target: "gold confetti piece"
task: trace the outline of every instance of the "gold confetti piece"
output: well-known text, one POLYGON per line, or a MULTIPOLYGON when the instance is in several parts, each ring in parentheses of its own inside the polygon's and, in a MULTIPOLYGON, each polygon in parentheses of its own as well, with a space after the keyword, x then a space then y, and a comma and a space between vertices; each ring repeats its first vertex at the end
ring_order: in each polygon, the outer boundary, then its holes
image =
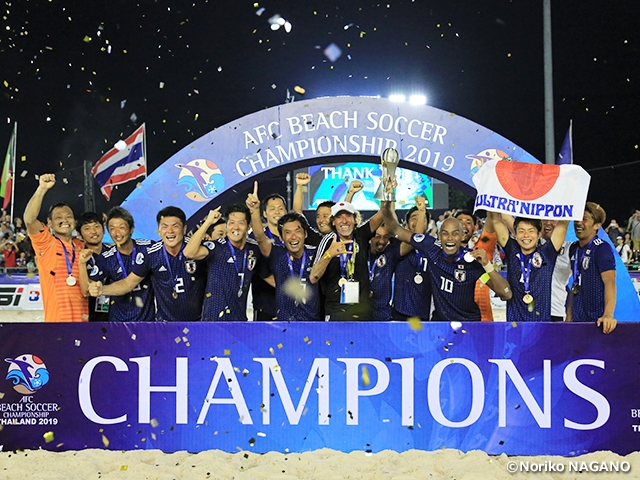
POLYGON ((330 346, 331 344, 329 340, 327 340, 325 341, 326 345, 330 346))
POLYGON ((194 117, 194 120, 198 120, 199 115, 197 112, 194 117))
POLYGON ((152 419, 151 419, 150 423, 153 428, 154 426, 154 428, 158 426, 159 424, 159 423, 156 418, 152 419))
POLYGON ((420 318, 416 317, 411 317, 407 320, 411 329, 415 331, 419 331, 423 329, 420 318))
POLYGON ((122 465, 120 468, 121 471, 126 471, 128 470, 128 466, 126 465, 122 465))
POLYGON ((309 340, 308 337, 305 336, 303 339, 304 342, 307 342, 309 340))
POLYGON ((151 435, 152 439, 155 440, 156 440, 157 437, 156 437, 155 433, 152 432, 151 435))
POLYGON ((366 32, 362 31, 360 33, 360 38, 363 38, 365 36, 366 32))
POLYGON ((249 444, 252 448, 255 444, 255 440, 256 441, 254 438, 250 438, 249 440, 249 444))
POLYGON ((180 337, 177 337, 174 339, 175 343, 180 343, 181 341, 180 337))
POLYGON ((4 392, 0 392, 0 399, 3 399, 5 395, 5 394, 4 392))
POLYGON ((53 441, 54 439, 54 434, 52 431, 48 431, 43 434, 43 437, 46 443, 49 443, 53 441))
POLYGON ((102 437, 102 441, 106 449, 107 448, 108 448, 110 442, 109 441, 105 435, 103 433, 102 437))
POLYGON ((186 327, 182 330, 185 335, 189 332, 189 329, 186 327))
POLYGON ((229 356, 230 354, 230 349, 225 349, 223 352, 223 353, 225 356, 229 356))
POLYGON ((283 344, 281 343, 280 343, 277 345, 278 349, 282 349, 283 348, 283 344))
POLYGON ((86 43, 88 43, 92 41, 92 38, 89 36, 85 36, 83 40, 86 43))
POLYGON ((303 87, 297 86, 295 86, 294 89, 294 91, 302 95, 304 95, 306 91, 303 87))
POLYGON ((361 376, 362 380, 362 384, 367 387, 370 383, 370 378, 368 373, 368 369, 363 364, 361 371, 362 372, 361 376))
POLYGON ((269 349, 269 352, 272 354, 270 355, 274 355, 274 350, 271 346, 269 349))
POLYGON ((132 334, 131 337, 132 340, 136 340, 137 336, 136 338, 136 334, 132 334))
POLYGON ((514 322, 512 322, 512 326, 513 328, 517 328, 517 324, 514 320, 514 322))

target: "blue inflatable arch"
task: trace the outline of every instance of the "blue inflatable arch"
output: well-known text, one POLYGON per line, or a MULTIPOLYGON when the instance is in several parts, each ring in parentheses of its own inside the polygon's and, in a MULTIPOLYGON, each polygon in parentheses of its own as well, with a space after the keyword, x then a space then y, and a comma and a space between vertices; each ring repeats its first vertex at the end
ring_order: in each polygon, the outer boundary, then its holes
POLYGON ((318 163, 326 163, 328 156, 339 162, 341 156, 349 156, 349 161, 378 162, 382 151, 388 147, 395 147, 400 153, 400 166, 430 175, 474 196, 475 190, 471 177, 485 161, 496 158, 510 158, 516 161, 538 162, 534 157, 507 139, 484 127, 452 113, 431 107, 391 102, 387 99, 360 97, 328 97, 311 100, 289 103, 253 113, 213 130, 182 149, 157 168, 123 203, 136 219, 136 235, 146 238, 157 238, 155 213, 169 204, 184 210, 188 218, 202 218, 211 207, 230 202, 237 192, 260 178, 318 163))
MULTIPOLYGON (((249 187, 254 180, 326 161, 330 156, 338 163, 341 156, 348 156, 350 161, 377 162, 382 151, 388 147, 395 147, 400 153, 400 166, 430 175, 471 195, 476 195, 472 177, 484 162, 492 159, 507 158, 519 162, 540 163, 532 155, 500 135, 467 119, 433 107, 391 102, 387 99, 363 97, 327 97, 312 100, 289 103, 253 113, 213 130, 182 149, 157 168, 123 203, 136 219, 136 238, 157 239, 155 214, 165 206, 174 205, 185 211, 187 219, 204 217, 210 208, 233 201, 238 191, 249 187)), ((618 297, 616 316, 619 320, 636 321, 640 319, 640 302, 624 265, 619 261, 617 272, 618 297)), ((601 237, 609 239, 602 231, 601 237)))

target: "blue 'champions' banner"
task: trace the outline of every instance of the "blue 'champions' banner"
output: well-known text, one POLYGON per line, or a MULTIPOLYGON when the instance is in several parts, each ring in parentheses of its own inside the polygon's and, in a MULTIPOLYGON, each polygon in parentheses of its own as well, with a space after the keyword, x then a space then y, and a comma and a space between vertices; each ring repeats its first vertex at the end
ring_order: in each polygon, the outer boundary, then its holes
POLYGON ((640 401, 637 395, 640 378, 639 324, 622 324, 610 335, 605 335, 593 324, 428 323, 418 332, 403 323, 224 323, 74 324, 0 324, 0 352, 5 360, 0 386, 0 444, 5 451, 21 448, 60 450, 88 448, 186 450, 194 452, 206 449, 295 452, 327 447, 344 451, 366 451, 455 448, 465 451, 480 449, 488 453, 577 455, 598 450, 612 450, 622 455, 640 449, 640 401))

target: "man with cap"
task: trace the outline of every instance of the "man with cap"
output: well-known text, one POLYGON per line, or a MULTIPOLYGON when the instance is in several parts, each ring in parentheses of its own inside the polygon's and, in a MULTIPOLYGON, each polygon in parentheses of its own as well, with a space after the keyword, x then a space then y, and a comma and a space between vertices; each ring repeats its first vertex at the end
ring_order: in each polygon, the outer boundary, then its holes
POLYGON ((371 313, 369 274, 367 261, 369 257, 369 241, 382 223, 382 213, 378 212, 366 222, 358 226, 359 214, 350 202, 338 202, 331 209, 331 220, 332 232, 324 236, 318 247, 315 262, 310 275, 310 282, 315 283, 319 282, 325 297, 325 320, 369 320, 371 313))

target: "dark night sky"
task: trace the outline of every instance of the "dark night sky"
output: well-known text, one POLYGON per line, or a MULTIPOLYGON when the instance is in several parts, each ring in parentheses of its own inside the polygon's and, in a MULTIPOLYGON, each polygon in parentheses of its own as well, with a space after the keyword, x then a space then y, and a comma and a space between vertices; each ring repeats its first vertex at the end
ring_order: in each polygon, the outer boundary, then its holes
MULTIPOLYGON (((15 120, 19 124, 16 194, 16 215, 20 216, 37 183, 34 175, 52 171, 65 181, 51 192, 45 202, 66 200, 78 211, 82 211, 82 164, 85 159, 94 162, 119 139, 128 135, 143 121, 147 126, 148 165, 151 171, 184 146, 216 127, 247 114, 285 102, 287 88, 298 100, 330 95, 388 95, 395 92, 427 94, 430 105, 464 116, 505 136, 544 162, 544 125, 542 39, 542 2, 526 0, 432 1, 391 0, 381 3, 357 1, 274 0, 256 3, 244 0, 143 1, 51 0, 15 0, 3 2, 0 35, 0 150, 4 153, 15 120), (268 19, 278 13, 292 24, 292 32, 271 31, 268 19), (333 64, 323 54, 323 49, 333 41, 343 49, 343 55, 333 64), (292 92, 296 84, 306 89, 304 97, 292 92)), ((574 160, 592 174, 590 199, 601 203, 611 216, 624 223, 632 207, 639 207, 640 104, 640 26, 637 1, 556 0, 552 1, 554 62, 555 139, 558 150, 570 121, 574 121, 574 160)), ((136 183, 121 186, 108 204, 97 190, 97 208, 103 211, 125 199, 136 183)))

